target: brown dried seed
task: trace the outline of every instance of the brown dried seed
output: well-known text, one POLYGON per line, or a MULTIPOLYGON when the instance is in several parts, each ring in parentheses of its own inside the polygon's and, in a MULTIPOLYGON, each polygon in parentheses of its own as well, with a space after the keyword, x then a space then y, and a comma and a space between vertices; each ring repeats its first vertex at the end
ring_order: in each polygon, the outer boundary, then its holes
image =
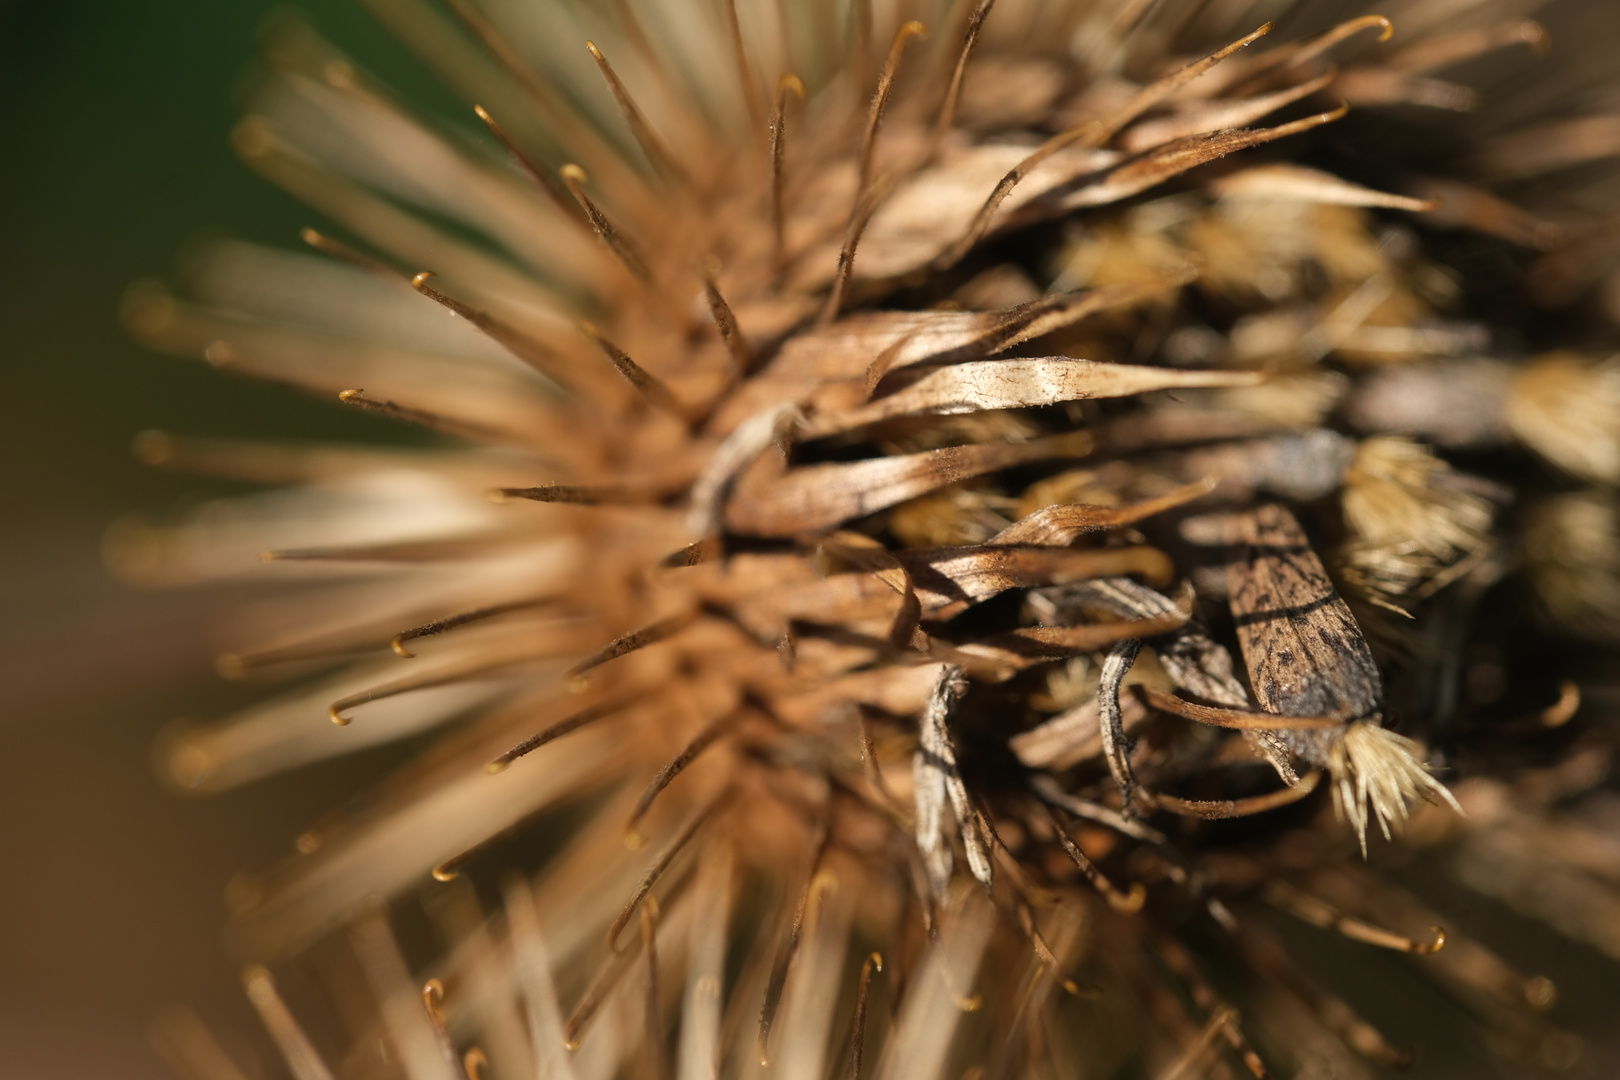
POLYGON ((1303 717, 1362 718, 1381 712, 1383 705, 1383 682, 1365 639, 1294 516, 1279 504, 1267 504, 1227 520, 1227 541, 1237 547, 1226 569, 1230 602, 1252 687, 1264 711, 1303 717))

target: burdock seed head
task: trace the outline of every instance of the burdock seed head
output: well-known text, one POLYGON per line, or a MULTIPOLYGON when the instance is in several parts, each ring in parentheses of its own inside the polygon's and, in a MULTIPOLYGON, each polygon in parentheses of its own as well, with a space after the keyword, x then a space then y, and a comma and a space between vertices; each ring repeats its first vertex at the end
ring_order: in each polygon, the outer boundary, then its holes
MULTIPOLYGON (((432 745, 390 783, 313 824, 293 857, 234 888, 232 927, 249 996, 299 1079, 672 1076, 1066 1076, 1124 1067, 1164 1077, 1400 1062, 1425 1019, 1382 1035, 1272 933, 1267 909, 1387 949, 1471 1004, 1495 1051, 1543 1066, 1570 1065, 1581 1046, 1541 1017, 1553 989, 1455 932, 1379 869, 1393 854, 1425 848, 1470 884, 1620 958, 1613 922, 1620 857, 1596 826, 1613 736, 1580 689, 1613 685, 1620 424, 1612 320, 1620 247, 1611 170, 1620 124, 1600 95, 1615 29, 1574 3, 1547 15, 1586 19, 1557 63, 1529 2, 1398 0, 1374 15, 1340 5, 1117 0, 538 3, 378 0, 368 5, 464 99, 482 123, 448 131, 422 120, 300 22, 277 25, 235 141, 243 160, 330 220, 301 253, 226 242, 207 250, 184 296, 147 284, 130 292, 127 322, 144 342, 436 432, 432 447, 276 446, 149 435, 140 450, 151 463, 264 483, 268 490, 113 535, 112 562, 138 581, 277 583, 235 626, 221 672, 296 680, 255 707, 176 735, 162 759, 178 785, 215 792, 306 763, 433 731, 432 745), (342 1013, 310 1035, 272 970, 301 956, 331 979, 342 1013), (426 899, 444 946, 431 961, 394 941, 402 903, 426 899)), ((234 1068, 196 1020, 175 1013, 161 1031, 178 1069, 219 1078, 234 1068)))

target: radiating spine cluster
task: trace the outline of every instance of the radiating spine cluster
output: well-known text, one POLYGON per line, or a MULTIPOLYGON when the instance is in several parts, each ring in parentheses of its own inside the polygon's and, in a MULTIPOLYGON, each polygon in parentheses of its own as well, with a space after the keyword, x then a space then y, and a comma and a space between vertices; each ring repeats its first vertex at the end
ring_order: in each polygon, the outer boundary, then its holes
MULTIPOLYGON (((1477 176, 1410 176, 1388 193, 1322 167, 1346 151, 1318 137, 1361 105, 1472 109, 1479 94, 1435 73, 1546 37, 1511 4, 1414 0, 1276 44, 1244 5, 1037 0, 801 5, 683 2, 544 8, 373 0, 371 7, 472 102, 492 141, 431 131, 305 27, 280 27, 236 145, 248 163, 316 206, 352 240, 306 229, 318 257, 218 244, 185 299, 150 284, 132 290, 125 314, 142 340, 438 432, 434 449, 265 446, 145 436, 145 459, 285 487, 201 509, 176 527, 115 530, 112 561, 131 576, 165 584, 262 576, 294 584, 245 614, 223 673, 309 677, 283 696, 174 737, 164 759, 178 784, 209 791, 458 721, 415 765, 298 838, 298 857, 232 890, 237 943, 268 964, 302 955, 376 1000, 344 1019, 355 1048, 339 1068, 307 1038, 267 967, 249 968, 247 992, 300 1080, 352 1074, 428 1077, 805 1075, 1041 1075, 1138 1059, 1165 1076, 1332 1059, 1346 1074, 1405 1055, 1305 970, 1256 912, 1269 907, 1368 944, 1413 953, 1519 1057, 1565 1065, 1576 1045, 1537 1016, 1552 993, 1464 936, 1405 937, 1439 920, 1365 864, 1369 824, 1389 839, 1419 798, 1473 814, 1429 817, 1417 840, 1487 835, 1496 736, 1455 796, 1425 761, 1429 741, 1458 763, 1494 698, 1457 699, 1471 613, 1523 562, 1542 609, 1563 629, 1612 636, 1620 418, 1614 363, 1556 351, 1527 361, 1504 343, 1402 214, 1544 250, 1536 279, 1589 280, 1602 260, 1572 263, 1569 234, 1490 190, 1491 162, 1517 135, 1480 144, 1477 176), (391 932, 386 905, 427 887, 447 949, 424 995, 391 932), (507 880, 488 918, 462 879, 534 862, 534 836, 556 840, 537 878, 507 880), (1504 525, 1542 466, 1569 489, 1504 525), (1242 1012, 1204 971, 1214 961, 1245 973, 1242 1012)), ((181 1018, 163 1029, 182 1069, 223 1077, 209 1037, 181 1018)), ((1580 700, 1569 683, 1523 731, 1533 760, 1580 700)), ((1561 128, 1532 143, 1552 168, 1599 152, 1561 128)))

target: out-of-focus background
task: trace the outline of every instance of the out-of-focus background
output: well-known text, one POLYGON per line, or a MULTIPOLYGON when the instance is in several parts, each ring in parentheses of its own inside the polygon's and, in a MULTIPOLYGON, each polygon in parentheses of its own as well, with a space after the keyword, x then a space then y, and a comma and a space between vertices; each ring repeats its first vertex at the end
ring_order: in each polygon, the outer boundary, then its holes
MULTIPOLYGON (((336 763, 203 801, 163 788, 150 765, 151 746, 163 726, 184 717, 210 718, 253 696, 255 690, 217 680, 208 665, 207 626, 219 595, 142 593, 116 584, 102 570, 99 547, 108 524, 126 513, 163 511, 230 490, 227 485, 147 470, 133 459, 130 442, 142 429, 299 438, 400 438, 398 431, 338 407, 216 373, 199 363, 148 354, 127 338, 117 316, 121 294, 137 278, 174 276, 190 243, 221 233, 297 247, 297 228, 321 221, 237 163, 228 147, 233 91, 251 73, 258 31, 275 12, 269 0, 0 0, 0 1076, 49 1080, 170 1077, 147 1043, 146 1026, 164 1002, 187 1001, 213 1020, 245 1062, 266 1056, 222 940, 225 884, 233 873, 279 859, 311 818, 393 763, 381 758, 336 763)), ((305 16, 413 99, 446 110, 428 78, 354 3, 310 0, 299 5, 305 16)))

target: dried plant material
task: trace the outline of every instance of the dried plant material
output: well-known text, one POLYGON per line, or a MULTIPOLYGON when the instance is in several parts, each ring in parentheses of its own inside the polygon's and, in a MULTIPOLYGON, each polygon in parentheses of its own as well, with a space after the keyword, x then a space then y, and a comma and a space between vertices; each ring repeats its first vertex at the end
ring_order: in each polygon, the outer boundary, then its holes
POLYGON ((1388 69, 1359 68, 1345 71, 1335 82, 1335 87, 1349 103, 1356 105, 1409 105, 1458 112, 1469 112, 1476 108, 1479 102, 1478 95, 1468 87, 1432 78, 1426 78, 1388 69))
POLYGON ((1280 725, 1276 736, 1296 755, 1331 770, 1336 811, 1348 822, 1365 850, 1367 824, 1375 820, 1387 840, 1394 825, 1405 821, 1410 800, 1437 796, 1461 812, 1456 800, 1421 764, 1417 742, 1380 727, 1384 705, 1382 680, 1365 639, 1289 512, 1273 503, 1227 520, 1225 541, 1237 548, 1228 567, 1228 585, 1251 685, 1264 713, 1315 719, 1332 726, 1291 730, 1280 725))
POLYGON ((1330 752, 1328 766, 1334 775, 1334 807, 1360 839, 1364 855, 1368 821, 1377 823, 1386 840, 1391 839, 1391 826, 1405 823, 1410 803, 1418 799, 1443 801, 1460 814, 1463 808, 1444 785, 1433 777, 1421 761, 1422 747, 1414 741, 1369 721, 1349 724, 1330 752))
POLYGON ((1129 638, 1150 638, 1179 629, 1188 621, 1187 611, 1174 609, 1137 620, 1091 626, 1059 627, 1025 627, 988 639, 982 644, 1002 647, 1042 657, 1063 657, 1086 654, 1129 638))
MULTIPOLYGON (((959 188, 948 196, 943 185, 921 186, 903 192, 890 204, 891 216, 916 231, 917 222, 906 222, 907 214, 917 215, 926 200, 937 212, 948 208, 959 213, 973 207, 973 215, 952 244, 929 258, 940 269, 955 264, 990 231, 998 211, 1004 215, 1034 194, 1027 185, 1008 201, 1022 180, 1039 169, 1046 184, 1053 185, 1051 160, 1072 170, 1075 149, 1084 168, 1078 174, 1081 179, 1094 168, 1102 176, 1088 185, 1092 190, 1073 205, 1093 205, 1126 197, 1211 158, 1197 156, 1190 138, 1171 145, 1155 167, 1152 154, 1125 164, 1114 178, 1115 188, 1106 187, 1109 176, 1101 171, 1115 160, 1112 156, 1085 154, 1086 150, 1106 143, 1112 135, 1145 111, 1228 56, 1269 31, 1269 23, 1241 39, 1143 89, 1106 119, 1070 128, 1021 159, 1002 175, 980 206, 959 188)), ((1212 156, 1267 140, 1267 136, 1254 133, 1225 133, 1230 148, 1212 156)), ((1078 172, 1071 170, 1065 180, 1074 181, 1078 172)), ((883 236, 889 245, 899 246, 892 237, 883 236)), ((890 225, 887 216, 880 223, 890 225)), ((891 233, 901 229, 889 226, 891 233)))
POLYGON ((900 562, 908 569, 925 609, 935 618, 946 618, 964 602, 978 602, 1008 589, 1097 577, 1113 577, 1134 572, 1161 586, 1170 582, 1172 565, 1164 553, 1148 547, 1108 548, 1072 548, 1001 545, 985 545, 961 549, 909 551, 897 554, 900 562))
MULTIPOLYGON (((436 432, 458 446, 283 448, 147 435, 137 450, 151 464, 282 486, 112 531, 108 560, 131 581, 297 583, 237 613, 219 651, 232 677, 313 677, 254 708, 170 736, 159 757, 176 782, 205 792, 435 728, 416 763, 303 831, 294 857, 231 889, 232 944, 248 955, 305 966, 312 944, 347 932, 360 967, 330 990, 362 1019, 343 1067, 460 1080, 532 1070, 563 1077, 847 1074, 939 1080, 972 1071, 1177 1074, 1399 1061, 1424 1018, 1384 1036, 1311 981, 1309 961, 1267 936, 1267 904, 1401 956, 1479 1014, 1481 1038, 1548 1064, 1569 1059, 1568 1038, 1533 1016, 1553 991, 1458 936, 1435 954, 1410 901, 1354 852, 1373 823, 1403 851, 1607 949, 1615 852, 1560 819, 1611 761, 1603 690, 1574 664, 1607 661, 1617 620, 1613 364, 1539 350, 1607 339, 1620 232, 1600 96, 1576 102, 1559 84, 1599 86, 1601 61, 1507 71, 1493 53, 1544 38, 1507 0, 1402 0, 1376 16, 1280 4, 1276 24, 1330 27, 1267 49, 1241 2, 952 3, 924 38, 905 5, 734 0, 511 5, 388 1, 373 8, 475 111, 466 137, 437 134, 307 27, 274 34, 235 144, 250 164, 340 224, 354 245, 312 232, 298 255, 235 243, 209 244, 182 289, 132 287, 125 323, 150 345, 331 398, 436 432), (507 873, 502 910, 482 919, 463 890, 431 905, 444 951, 403 961, 389 923, 401 897, 458 877, 507 873), (1414 616, 1364 635, 1322 565, 1335 554, 1355 592, 1414 616), (1424 764, 1424 744, 1444 745, 1467 798, 1455 800, 1424 764), (1519 445, 1594 489, 1527 500, 1549 471, 1519 445), (1253 988, 1242 1023, 1200 967, 1253 988), (1526 898, 1539 873, 1580 909, 1526 898), (1423 815, 1394 838, 1417 798, 1471 809, 1423 815), (1532 584, 1545 624, 1520 617, 1532 584)), ((329 1080, 286 1003, 255 978, 249 988, 301 1080, 329 1080)), ((181 1056, 229 1074, 195 1026, 181 1025, 181 1056)))
POLYGON ((1307 797, 1315 790, 1321 775, 1320 770, 1313 770, 1282 788, 1268 794, 1234 799, 1188 800, 1158 792, 1142 792, 1139 796, 1149 807, 1181 816, 1206 820, 1225 820, 1262 814, 1297 802, 1307 797))
POLYGON ((1178 139, 1126 160, 1099 151, 1063 150, 1042 162, 1042 185, 1024 185, 990 204, 984 202, 984 182, 1016 176, 1017 159, 999 151, 965 167, 948 159, 941 166, 955 166, 949 176, 925 174, 892 196, 867 227, 861 274, 877 279, 898 278, 932 263, 952 265, 980 238, 1011 228, 1025 226, 1081 208, 1104 205, 1129 198, 1196 167, 1238 151, 1295 135, 1343 117, 1342 109, 1274 127, 1203 133, 1178 139))
POLYGON ((454 680, 376 704, 360 737, 335 743, 327 734, 332 726, 327 711, 330 704, 392 669, 351 672, 311 688, 251 706, 231 716, 179 732, 161 750, 160 761, 169 778, 179 787, 200 791, 220 791, 291 768, 403 738, 499 700, 514 685, 510 679, 454 680))
POLYGON ((1202 132, 1240 127, 1261 119, 1286 106, 1310 96, 1332 83, 1334 74, 1328 73, 1282 90, 1246 98, 1190 102, 1167 117, 1138 122, 1121 134, 1120 145, 1132 153, 1202 132))
POLYGON ((988 851, 957 768, 955 751, 947 722, 956 701, 968 689, 962 670, 945 664, 939 670, 935 687, 919 726, 918 746, 913 759, 913 780, 916 804, 916 842, 926 868, 931 895, 943 901, 954 861, 944 830, 944 811, 948 800, 966 851, 970 872, 987 890, 991 884, 991 865, 988 851))
POLYGON ((1620 153, 1620 116, 1594 115, 1539 126, 1535 130, 1499 136, 1484 143, 1477 151, 1477 164, 1481 171, 1493 179, 1519 179, 1536 176, 1620 153))
POLYGON ((1421 212, 1434 209, 1434 204, 1425 200, 1375 191, 1345 181, 1328 173, 1293 165, 1274 164, 1253 167, 1229 175, 1212 184, 1210 189, 1217 195, 1225 198, 1280 200, 1364 207, 1379 207, 1421 212))
POLYGON ((1136 785, 1125 739, 1123 711, 1120 702, 1120 691, 1125 677, 1134 663, 1141 646, 1140 638, 1130 637, 1118 642, 1111 648, 1103 662, 1097 697, 1098 721, 1102 752, 1119 793, 1124 811, 1128 817, 1134 813, 1133 799, 1136 785))
POLYGON ((1211 448, 1186 452, 1181 458, 1180 471, 1186 476, 1215 476, 1218 481, 1217 493, 1246 496, 1260 490, 1300 500, 1316 499, 1338 488, 1355 454, 1356 442, 1329 429, 1316 428, 1297 434, 1215 445, 1211 448))
POLYGON ((787 536, 823 529, 885 508, 967 478, 1025 463, 1086 456, 1093 447, 1093 439, 1084 431, 1016 444, 973 445, 851 463, 804 466, 783 472, 766 460, 743 474, 725 511, 725 525, 738 533, 760 536, 787 536))
POLYGON ((1446 933, 1438 926, 1432 928, 1432 940, 1424 942, 1367 924, 1345 914, 1319 898, 1305 893, 1279 880, 1266 887, 1266 899, 1279 908, 1305 921, 1337 931, 1345 937, 1380 947, 1426 956, 1439 951, 1444 945, 1446 933))
POLYGON ((1125 397, 1158 390, 1197 387, 1253 385, 1264 377, 1250 372, 1185 372, 1156 368, 1115 365, 1062 357, 969 362, 941 368, 901 390, 854 410, 813 417, 801 428, 805 438, 822 437, 896 417, 920 414, 948 415, 1002 409, 1025 408, 1093 398, 1125 397))
POLYGON ((961 546, 983 542, 1008 527, 1011 509, 1004 496, 980 489, 972 482, 947 487, 895 507, 888 515, 889 528, 905 547, 930 547, 961 546))
POLYGON ((1490 501, 1468 487, 1448 466, 1417 444, 1398 437, 1387 436, 1364 440, 1344 479, 1343 509, 1350 536, 1340 554, 1347 580, 1380 605, 1394 606, 1401 597, 1427 595, 1461 576, 1491 551, 1494 508, 1490 501))
POLYGON ((1006 351, 1024 342, 1067 327, 1097 312, 1126 307, 1193 280, 1190 272, 1143 282, 1047 297, 991 314, 954 316, 943 313, 926 320, 908 319, 914 327, 877 355, 864 374, 869 391, 888 373, 915 364, 954 364, 1006 351))
POLYGON ((1336 371, 1307 370, 1276 375, 1255 386, 1218 391, 1213 400, 1220 410, 1248 414, 1290 429, 1301 430, 1321 427, 1346 394, 1350 382, 1336 371))
POLYGON ((1157 618, 1175 613, 1189 616, 1173 633, 1153 642, 1157 657, 1173 685, 1199 698, 1239 709, 1248 707, 1248 694, 1234 678, 1231 657, 1225 648, 1210 638, 1203 624, 1190 617, 1190 596, 1175 600, 1129 578, 1102 578, 1043 589, 1031 596, 1043 622, 1070 621, 1085 612, 1098 611, 1128 619, 1157 618))
POLYGON ((1346 417, 1359 431, 1380 431, 1411 435, 1445 448, 1484 448, 1511 440, 1505 413, 1514 367, 1510 363, 1480 358, 1468 358, 1411 366, 1395 366, 1376 372, 1359 384, 1346 409, 1346 417))
POLYGON ((1237 151, 1302 133, 1342 118, 1348 110, 1341 108, 1270 128, 1210 132, 1175 140, 1116 167, 1099 179, 1053 198, 1052 202, 1066 210, 1115 202, 1142 192, 1190 169, 1237 151))
POLYGON ((1508 394, 1504 418, 1516 436, 1556 465, 1579 478, 1620 486, 1620 358, 1597 362, 1566 353, 1552 353, 1518 371, 1508 394))
POLYGON ((1029 544, 1055 546, 1070 544, 1085 533, 1132 524, 1195 500, 1215 489, 1216 482, 1206 479, 1177 489, 1159 497, 1126 506, 1113 507, 1078 504, 1047 506, 1020 520, 989 539, 988 543, 995 545, 1029 544))
MULTIPOLYGON (((1020 761, 1028 767, 1036 769, 1065 769, 1103 754, 1103 738, 1100 727, 1100 704, 1093 699, 1056 715, 1037 727, 1012 738, 1009 744, 1020 761)), ((1124 695, 1119 699, 1121 707, 1120 729, 1128 736, 1150 717, 1149 711, 1134 695, 1124 695)))
POLYGON ((1418 196, 1432 203, 1429 220, 1435 224, 1467 228, 1495 235, 1532 249, 1549 250, 1558 247, 1565 239, 1564 230, 1554 223, 1540 219, 1521 208, 1480 188, 1445 180, 1425 178, 1416 185, 1418 196))
POLYGON ((277 1044, 296 1080, 333 1080, 333 1075, 282 999, 268 970, 258 964, 245 969, 242 977, 247 996, 277 1044))
POLYGON ((1373 716, 1382 710, 1383 682, 1363 635, 1290 512, 1274 503, 1227 520, 1225 540, 1236 549, 1227 574, 1232 607, 1243 618, 1238 627, 1238 636, 1256 698, 1264 711, 1291 716, 1326 717, 1344 720, 1373 716))
POLYGON ((720 532, 722 508, 734 482, 768 447, 780 443, 799 423, 802 415, 797 407, 790 404, 782 404, 757 414, 736 428, 716 450, 709 463, 693 484, 689 495, 688 530, 702 538, 720 532))
POLYGON ((1423 72, 1445 68, 1474 58, 1491 51, 1523 44, 1539 55, 1545 52, 1550 42, 1546 30, 1534 20, 1508 20, 1489 26, 1466 29, 1424 40, 1397 50, 1387 61, 1389 66, 1404 71, 1423 72))
POLYGON ((1145 686, 1140 692, 1147 703, 1164 712, 1210 726, 1242 731, 1271 731, 1330 732, 1343 725, 1334 717, 1290 716, 1276 713, 1239 709, 1206 707, 1186 702, 1174 696, 1145 686))
POLYGON ((1604 639, 1620 639, 1620 538, 1620 508, 1612 492, 1593 490, 1547 497, 1531 507, 1521 543, 1534 588, 1551 624, 1568 632, 1604 639))

